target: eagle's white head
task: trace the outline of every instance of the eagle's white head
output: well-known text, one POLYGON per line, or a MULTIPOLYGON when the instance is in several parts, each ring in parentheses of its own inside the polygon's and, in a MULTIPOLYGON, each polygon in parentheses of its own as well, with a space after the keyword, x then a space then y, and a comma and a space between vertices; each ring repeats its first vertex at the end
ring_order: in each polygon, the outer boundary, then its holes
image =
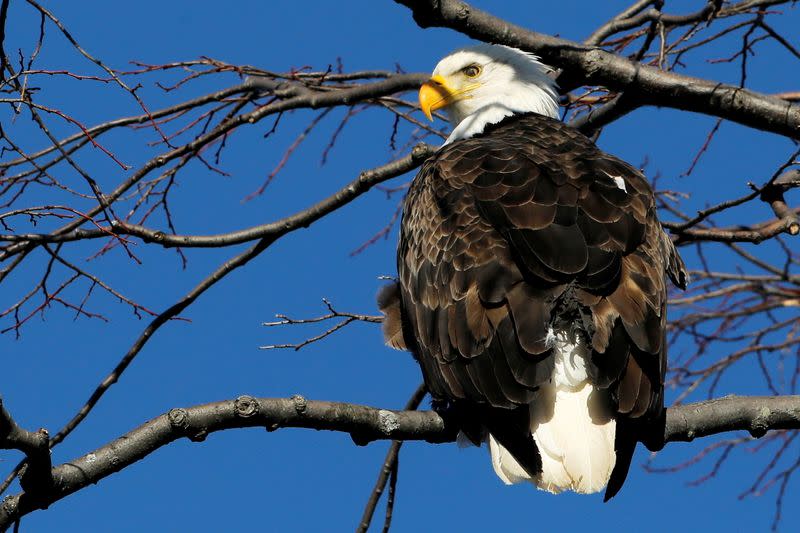
POLYGON ((486 125, 498 122, 508 116, 518 113, 534 112, 558 119, 558 96, 556 82, 546 74, 553 69, 540 62, 536 56, 508 46, 489 44, 480 44, 458 50, 443 58, 434 69, 431 79, 422 86, 419 93, 420 106, 429 119, 433 111, 442 109, 447 113, 454 128, 446 143, 472 136, 483 131, 486 125))

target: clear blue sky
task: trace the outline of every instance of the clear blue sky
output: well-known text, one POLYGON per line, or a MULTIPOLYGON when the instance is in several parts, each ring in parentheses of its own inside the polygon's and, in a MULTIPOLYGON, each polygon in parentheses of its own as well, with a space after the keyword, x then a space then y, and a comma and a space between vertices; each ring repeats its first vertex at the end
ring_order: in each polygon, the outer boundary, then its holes
MULTIPOLYGON (((303 339, 317 330, 267 329, 259 325, 279 312, 303 318, 324 312, 320 299, 327 296, 340 310, 374 313, 380 275, 394 274, 396 231, 355 258, 348 254, 387 223, 398 202, 375 190, 327 219, 282 241, 208 292, 184 315, 192 322, 174 322, 161 329, 81 427, 53 452, 55 464, 81 455, 168 409, 245 395, 280 397, 301 393, 307 397, 400 408, 421 379, 410 355, 383 348, 378 326, 359 324, 302 351, 259 351, 260 345, 303 339)), ((118 474, 23 519, 21 531, 345 531, 355 528, 388 444, 355 447, 347 435, 288 429, 272 433, 254 429, 217 433, 201 444, 179 441, 118 474)), ((452 30, 419 30, 407 10, 388 0, 283 2, 278 10, 266 2, 146 2, 47 2, 84 47, 118 69, 131 60, 160 63, 206 56, 278 71, 309 65, 322 69, 341 56, 347 70, 393 68, 396 61, 407 71, 430 71, 441 56, 470 41, 452 30)), ((647 454, 640 449, 623 492, 608 505, 598 497, 550 496, 527 486, 505 487, 493 474, 486 450, 409 442, 402 451, 394 531, 670 530, 759 531, 767 529, 773 514, 773 494, 737 501, 769 458, 740 453, 716 478, 694 489, 685 484, 706 470, 666 475, 645 474, 640 466, 647 454)), ((260 184, 313 114, 303 111, 284 118, 278 134, 264 142, 271 120, 246 129, 224 154, 222 164, 231 177, 212 175, 195 164, 184 172, 172 206, 180 233, 221 232, 273 220, 321 199, 353 179, 360 170, 387 162, 392 117, 375 112, 361 114, 342 134, 324 167, 319 156, 344 110, 335 110, 306 142, 262 197, 242 205, 240 200, 260 184)), ((91 306, 106 313, 111 322, 76 320, 57 308, 26 326, 19 341, 8 335, 0 337, 0 394, 24 427, 59 429, 74 413, 146 325, 113 299, 97 294, 91 306)), ((692 192, 691 207, 746 192, 746 181, 764 181, 789 154, 790 142, 726 123, 692 177, 680 179, 715 120, 706 117, 652 109, 639 111, 607 129, 599 144, 636 165, 649 158, 648 171, 662 173, 666 187, 692 192)), ((119 250, 103 259, 82 264, 151 309, 164 310, 234 250, 189 250, 186 271, 173 252, 137 247, 143 265, 133 265, 119 250)), ((474 2, 525 27, 578 40, 630 2, 474 2)), ((111 87, 42 79, 38 102, 65 109, 88 124, 140 112, 130 97, 111 87)), ((788 56, 765 43, 752 63, 752 88, 766 92, 798 90, 799 72, 775 67, 788 56)), ((50 28, 38 66, 100 74, 50 28)), ((38 21, 18 1, 12 4, 5 50, 31 52, 38 21)), ((157 137, 121 133, 104 137, 102 142, 130 164, 141 163, 158 152, 144 143, 157 137)), ((179 94, 164 95, 152 86, 153 77, 146 79, 142 95, 153 109, 236 82, 233 78, 198 81, 179 94)), ((99 154, 81 158, 108 190, 125 175, 99 154)), ((722 383, 718 394, 762 392, 744 365, 722 383)), ((13 277, 4 302, 26 291, 41 272, 42 255, 13 277)), ((707 64, 701 59, 693 63, 690 73, 736 83, 737 66, 707 64)), ((28 148, 44 146, 45 140, 21 118, 9 127, 3 114, 4 127, 28 148)), ((670 445, 655 464, 668 466, 693 455, 705 442, 670 445)), ((81 262, 98 248, 97 244, 69 247, 67 257, 81 262)), ((800 519, 800 510, 785 506, 783 528, 792 531, 800 519)), ((19 460, 15 453, 1 452, 0 471, 4 474, 19 460)), ((800 28, 800 15, 795 8, 778 27, 800 28)), ((681 12, 702 3, 679 2, 670 9, 681 12)), ((73 133, 67 125, 54 127, 58 134, 73 133)), ((796 502, 796 481, 786 499, 796 502)))

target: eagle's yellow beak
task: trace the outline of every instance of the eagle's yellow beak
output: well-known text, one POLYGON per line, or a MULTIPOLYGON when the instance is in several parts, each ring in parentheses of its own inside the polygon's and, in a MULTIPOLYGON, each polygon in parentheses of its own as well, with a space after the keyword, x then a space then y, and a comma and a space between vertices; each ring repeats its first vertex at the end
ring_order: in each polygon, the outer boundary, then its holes
POLYGON ((440 75, 436 75, 422 85, 419 92, 419 101, 421 109, 429 120, 433 120, 432 113, 437 110, 448 105, 453 101, 456 91, 452 89, 445 78, 440 75))

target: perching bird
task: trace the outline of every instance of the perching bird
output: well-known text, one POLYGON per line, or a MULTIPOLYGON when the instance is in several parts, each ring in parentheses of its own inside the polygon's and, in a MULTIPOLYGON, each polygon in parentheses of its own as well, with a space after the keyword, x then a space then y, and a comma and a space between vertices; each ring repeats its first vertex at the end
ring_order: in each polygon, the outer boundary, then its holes
POLYGON ((466 436, 477 444, 487 440, 494 470, 506 484, 528 481, 549 492, 595 493, 606 487, 606 500, 614 495, 624 482, 636 442, 636 428, 660 417, 663 411, 663 378, 665 370, 666 274, 682 289, 687 281, 685 266, 658 221, 653 193, 643 174, 623 161, 600 150, 591 140, 558 119, 557 91, 548 69, 534 56, 509 47, 483 44, 454 52, 439 63, 419 94, 421 108, 428 117, 439 108, 447 113, 454 130, 442 147, 422 165, 405 198, 397 260, 399 281, 384 288, 379 296, 387 344, 413 352, 436 404, 456 412, 466 436))

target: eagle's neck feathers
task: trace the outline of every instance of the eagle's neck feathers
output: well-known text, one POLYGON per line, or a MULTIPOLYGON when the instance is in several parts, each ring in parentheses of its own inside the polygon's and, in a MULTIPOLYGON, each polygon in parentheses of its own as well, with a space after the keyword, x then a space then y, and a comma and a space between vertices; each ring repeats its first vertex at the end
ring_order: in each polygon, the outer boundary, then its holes
POLYGON ((512 115, 534 113, 559 119, 557 95, 554 82, 546 76, 541 75, 533 81, 524 82, 520 81, 509 84, 504 88, 493 91, 485 91, 481 96, 476 96, 468 101, 469 105, 455 106, 448 110, 450 121, 454 126, 452 132, 444 144, 449 144, 457 140, 470 138, 483 132, 488 125, 495 124, 512 115))
POLYGON ((500 103, 494 103, 486 106, 466 117, 457 124, 444 144, 446 145, 458 140, 472 137, 483 132, 487 125, 495 124, 510 116, 516 114, 515 111, 500 103))

